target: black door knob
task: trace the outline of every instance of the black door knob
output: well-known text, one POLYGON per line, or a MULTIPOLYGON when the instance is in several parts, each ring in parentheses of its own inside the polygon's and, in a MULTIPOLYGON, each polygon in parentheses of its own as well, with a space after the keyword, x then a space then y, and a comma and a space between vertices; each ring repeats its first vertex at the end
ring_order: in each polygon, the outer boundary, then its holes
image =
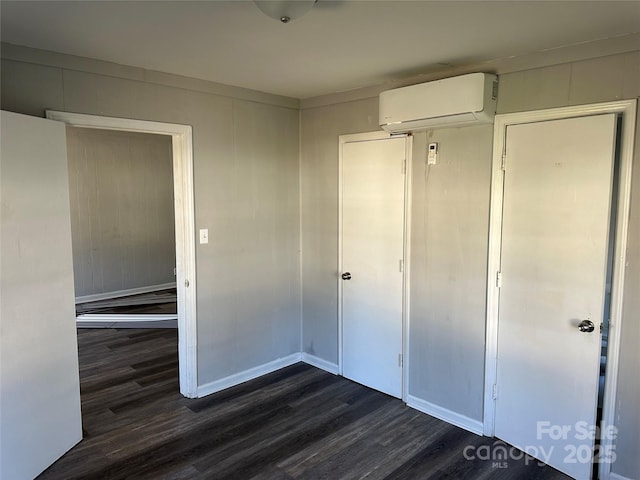
POLYGON ((346 272, 341 275, 341 276, 343 280, 350 280, 352 278, 350 273, 348 272, 346 272))
POLYGON ((582 320, 578 326, 579 331, 581 332, 590 333, 588 332, 593 332, 595 328, 595 326, 593 322, 589 320, 582 320))

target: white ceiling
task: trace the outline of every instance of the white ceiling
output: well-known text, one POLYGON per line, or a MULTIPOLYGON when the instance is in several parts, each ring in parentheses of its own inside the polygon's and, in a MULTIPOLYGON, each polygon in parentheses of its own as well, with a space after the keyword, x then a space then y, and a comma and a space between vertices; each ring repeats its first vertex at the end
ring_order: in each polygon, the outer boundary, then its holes
POLYGON ((250 1, 11 1, 1 0, 1 41, 10 43, 103 60, 202 79, 298 98, 304 98, 383 83, 391 80, 465 64, 523 55, 564 46, 640 32, 640 1, 345 1, 320 0, 307 15, 286 25, 267 17, 250 1))

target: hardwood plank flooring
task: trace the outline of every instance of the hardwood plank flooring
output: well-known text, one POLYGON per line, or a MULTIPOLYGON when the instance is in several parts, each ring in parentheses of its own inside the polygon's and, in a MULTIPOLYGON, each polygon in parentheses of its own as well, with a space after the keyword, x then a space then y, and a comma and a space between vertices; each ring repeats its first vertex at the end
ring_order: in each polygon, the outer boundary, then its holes
POLYGON ((177 296, 176 289, 172 288, 158 291, 90 302, 82 303, 76 305, 76 315, 95 314, 119 314, 123 315, 132 314, 177 314, 177 296))
POLYGON ((38 479, 239 479, 243 480, 340 479, 421 479, 491 480, 512 479, 563 480, 570 478, 529 458, 510 459, 499 467, 491 460, 466 459, 464 453, 485 446, 491 448, 496 440, 478 436, 407 407, 401 401, 348 380, 300 363, 201 399, 187 399, 180 396, 178 381, 177 330, 172 329, 79 329, 78 335, 84 439, 41 475, 38 479))

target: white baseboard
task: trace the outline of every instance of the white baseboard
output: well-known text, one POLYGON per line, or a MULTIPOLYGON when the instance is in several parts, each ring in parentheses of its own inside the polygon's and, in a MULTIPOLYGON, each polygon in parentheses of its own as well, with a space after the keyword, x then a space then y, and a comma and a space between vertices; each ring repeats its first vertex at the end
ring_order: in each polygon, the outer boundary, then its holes
POLYGON ((609 480, 631 480, 633 479, 614 473, 610 473, 609 476, 609 480))
POLYGON ((79 328, 177 328, 177 314, 85 314, 76 317, 76 326, 79 328))
POLYGON ((199 385, 197 389, 197 398, 206 396, 253 379, 299 362, 301 361, 301 353, 296 353, 250 369, 220 379, 203 385, 199 385))
POLYGON ((314 355, 302 351, 301 361, 318 368, 333 374, 336 375, 339 373, 339 369, 338 365, 320 358, 314 355))
POLYGON ((483 423, 424 400, 410 395, 407 396, 407 405, 415 409, 449 423, 469 431, 478 435, 483 435, 483 423))
POLYGON ((109 299, 153 292, 172 288, 176 288, 176 283, 174 282, 164 284, 114 291, 88 295, 75 297, 75 303, 80 304, 109 299))

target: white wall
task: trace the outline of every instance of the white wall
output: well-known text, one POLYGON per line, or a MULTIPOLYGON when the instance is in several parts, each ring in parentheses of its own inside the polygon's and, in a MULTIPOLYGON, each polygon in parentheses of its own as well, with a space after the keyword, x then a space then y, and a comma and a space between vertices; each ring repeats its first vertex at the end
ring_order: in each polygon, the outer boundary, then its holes
POLYGON ((117 292, 174 283, 175 249, 172 144, 170 136, 71 127, 67 127, 67 140, 75 293, 76 297, 117 292))
POLYGON ((437 129, 417 134, 414 143, 412 188, 410 325, 408 394, 481 423, 483 416, 486 271, 487 262, 491 161, 493 134, 492 124, 469 127, 437 129), (427 143, 438 142, 438 164, 426 165, 427 143))

